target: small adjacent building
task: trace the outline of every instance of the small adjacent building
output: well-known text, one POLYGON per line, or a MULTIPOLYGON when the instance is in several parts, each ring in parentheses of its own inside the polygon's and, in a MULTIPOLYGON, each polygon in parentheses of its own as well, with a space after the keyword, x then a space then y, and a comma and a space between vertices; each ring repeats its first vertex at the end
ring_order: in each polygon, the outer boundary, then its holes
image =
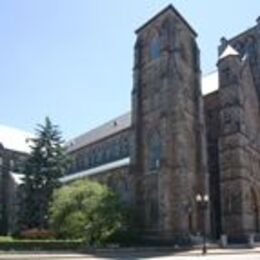
POLYGON ((19 186, 22 182, 22 177, 23 167, 24 163, 27 158, 30 151, 28 140, 34 136, 29 133, 13 128, 2 125, 0 125, 0 235, 6 235, 15 232, 15 228, 17 219, 17 214, 19 198, 17 193, 19 186))

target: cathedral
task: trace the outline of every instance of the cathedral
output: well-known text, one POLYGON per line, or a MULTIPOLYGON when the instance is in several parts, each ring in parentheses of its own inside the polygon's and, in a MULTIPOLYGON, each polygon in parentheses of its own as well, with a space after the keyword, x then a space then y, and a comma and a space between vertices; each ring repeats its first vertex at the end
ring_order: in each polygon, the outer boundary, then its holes
POLYGON ((260 17, 253 27, 230 39, 222 38, 218 50, 217 71, 202 78, 200 66, 200 52, 197 43, 197 33, 185 19, 173 6, 169 5, 136 30, 136 42, 134 47, 133 86, 131 95, 132 105, 131 112, 122 115, 106 123, 67 142, 67 151, 74 159, 69 173, 60 180, 66 184, 78 179, 89 178, 105 183, 120 194, 123 200, 134 208, 137 216, 136 228, 144 238, 172 241, 185 241, 203 233, 212 238, 216 239, 225 234, 229 241, 247 241, 250 235, 254 233, 256 240, 260 231, 260 84, 260 17))

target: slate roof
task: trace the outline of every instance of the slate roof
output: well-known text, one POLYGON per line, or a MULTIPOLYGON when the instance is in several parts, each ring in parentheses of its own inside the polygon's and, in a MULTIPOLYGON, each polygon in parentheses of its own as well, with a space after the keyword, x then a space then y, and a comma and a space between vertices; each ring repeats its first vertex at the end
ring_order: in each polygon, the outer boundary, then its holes
POLYGON ((68 152, 73 151, 102 139, 124 130, 130 127, 131 125, 131 114, 128 112, 100 126, 81 135, 71 140, 66 144, 68 152))
MULTIPOLYGON (((110 136, 127 129, 131 127, 131 114, 132 113, 128 112, 114 119, 113 119, 106 123, 83 134, 67 142, 66 146, 68 152, 72 152, 77 150, 92 143, 94 143, 102 139, 110 136)), ((206 95, 215 91, 218 90, 219 81, 218 80, 218 71, 213 71, 215 72, 210 73, 203 77, 202 82, 202 95, 206 95)))
POLYGON ((1 144, 7 149, 16 151, 24 153, 29 153, 30 149, 28 140, 34 137, 33 134, 26 132, 22 130, 3 125, 0 125, 0 144, 1 144))

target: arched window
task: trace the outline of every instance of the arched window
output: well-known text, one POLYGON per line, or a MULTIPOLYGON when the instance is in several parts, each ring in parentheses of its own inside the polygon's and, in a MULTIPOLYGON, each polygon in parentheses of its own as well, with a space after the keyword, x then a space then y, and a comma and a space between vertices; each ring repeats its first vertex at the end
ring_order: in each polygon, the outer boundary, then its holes
POLYGON ((158 133, 154 133, 150 138, 149 143, 149 151, 148 160, 148 168, 150 171, 154 171, 160 168, 161 162, 161 151, 162 153, 161 141, 160 137, 158 133))
POLYGON ((161 51, 161 42, 159 37, 157 36, 156 36, 152 38, 150 46, 150 55, 151 59, 156 59, 160 57, 161 51))

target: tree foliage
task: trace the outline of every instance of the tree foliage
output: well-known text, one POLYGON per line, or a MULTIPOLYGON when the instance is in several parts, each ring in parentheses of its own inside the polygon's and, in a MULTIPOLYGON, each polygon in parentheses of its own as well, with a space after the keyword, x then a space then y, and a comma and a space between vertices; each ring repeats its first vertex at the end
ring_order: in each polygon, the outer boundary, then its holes
POLYGON ((88 180, 81 180, 73 182, 74 183, 62 187, 54 192, 53 202, 50 208, 50 219, 53 229, 63 238, 85 238, 89 244, 97 243, 101 243, 121 228, 124 224, 124 208, 118 196, 110 190, 107 186, 88 180))
POLYGON ((59 178, 63 176, 68 169, 69 164, 69 160, 65 152, 62 139, 61 134, 57 126, 53 124, 47 116, 44 125, 38 125, 35 138, 30 140, 31 144, 31 153, 25 165, 25 171, 24 183, 22 187, 22 191, 23 196, 21 208, 22 213, 20 221, 21 229, 37 228, 44 229, 48 227, 48 205, 52 197, 53 190, 60 186, 59 178))

